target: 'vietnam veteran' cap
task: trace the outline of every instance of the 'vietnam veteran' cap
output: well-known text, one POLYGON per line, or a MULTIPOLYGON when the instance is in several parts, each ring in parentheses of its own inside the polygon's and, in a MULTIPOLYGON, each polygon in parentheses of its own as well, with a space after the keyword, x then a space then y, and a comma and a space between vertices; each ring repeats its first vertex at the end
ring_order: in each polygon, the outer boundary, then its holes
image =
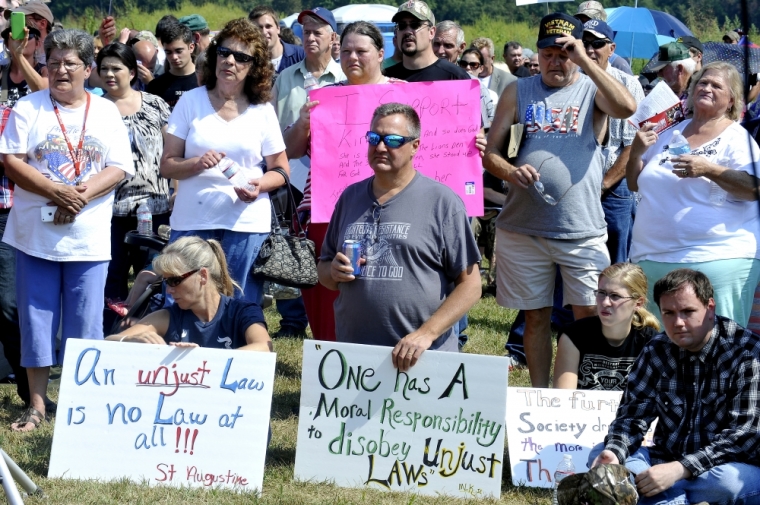
POLYGON ((559 46, 555 39, 570 35, 577 39, 581 39, 583 32, 583 25, 579 20, 566 14, 557 12, 544 16, 540 23, 537 47, 541 49, 553 46, 559 46))

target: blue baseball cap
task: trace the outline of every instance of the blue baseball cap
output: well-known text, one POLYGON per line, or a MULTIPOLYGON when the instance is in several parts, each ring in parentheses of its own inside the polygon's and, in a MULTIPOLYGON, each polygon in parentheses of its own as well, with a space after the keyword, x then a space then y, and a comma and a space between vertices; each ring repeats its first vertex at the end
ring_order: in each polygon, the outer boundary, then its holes
POLYGON ((333 14, 330 10, 323 7, 315 7, 315 8, 307 10, 302 11, 299 15, 297 21, 303 25, 303 20, 304 16, 310 15, 315 16, 327 24, 330 25, 334 32, 338 32, 337 24, 333 14))
POLYGON ((607 39, 614 42, 614 32, 608 24, 604 21, 599 20, 595 19, 592 19, 583 24, 583 29, 584 33, 589 33, 593 35, 599 39, 607 39))

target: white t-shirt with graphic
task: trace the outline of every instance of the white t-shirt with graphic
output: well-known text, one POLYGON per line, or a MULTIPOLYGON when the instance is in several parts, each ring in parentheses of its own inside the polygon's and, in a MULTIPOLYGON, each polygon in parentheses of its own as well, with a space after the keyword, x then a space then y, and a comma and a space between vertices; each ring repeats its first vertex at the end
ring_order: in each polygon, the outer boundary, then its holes
MULTIPOLYGON (((231 121, 226 121, 217 114, 211 105, 206 87, 202 86, 182 94, 169 119, 167 132, 185 141, 185 158, 192 158, 201 156, 211 149, 221 152, 244 168, 249 179, 261 178, 263 174, 260 164, 266 156, 276 154, 286 150, 274 109, 271 104, 251 105, 239 116, 231 121)), ((172 229, 184 231, 222 229, 252 233, 269 233, 271 226, 271 205, 267 193, 261 193, 255 201, 249 204, 238 199, 233 186, 219 169, 215 167, 181 181, 170 222, 172 229)))
MULTIPOLYGON (((632 233, 631 261, 638 262, 645 260, 670 263, 715 261, 723 259, 760 258, 760 224, 757 202, 736 199, 729 194, 721 205, 713 204, 710 199, 711 181, 705 177, 681 178, 674 174, 668 148, 675 129, 660 133, 657 143, 650 147, 642 158, 644 166, 638 178, 638 190, 641 197, 632 233)), ((733 123, 716 138, 692 150, 690 154, 699 156, 732 170, 753 173, 753 162, 760 163, 760 151, 756 143, 738 123, 733 123)), ((678 126, 682 132, 691 120, 686 120, 678 126)))
MULTIPOLYGON (((41 207, 46 206, 50 199, 15 186, 14 202, 2 241, 29 255, 53 261, 105 261, 111 258, 110 231, 114 191, 90 201, 71 224, 55 225, 51 222, 41 222, 41 207)), ((75 185, 77 178, 69 150, 53 108, 49 90, 43 90, 28 95, 19 100, 14 107, 0 142, 0 154, 27 154, 27 163, 47 178, 57 183, 75 185)), ((80 179, 85 186, 88 180, 106 167, 116 167, 126 172, 129 178, 135 173, 127 130, 115 105, 106 99, 92 95, 85 130, 84 149, 87 153, 86 160, 82 165, 80 179)), ((71 110, 58 104, 58 108, 72 147, 77 148, 84 119, 86 104, 71 110)))

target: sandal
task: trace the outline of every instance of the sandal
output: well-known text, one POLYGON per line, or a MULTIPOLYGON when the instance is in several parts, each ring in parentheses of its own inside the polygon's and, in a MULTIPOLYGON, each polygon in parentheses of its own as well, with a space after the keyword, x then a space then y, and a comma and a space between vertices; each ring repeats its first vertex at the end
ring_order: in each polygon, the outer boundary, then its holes
MULTIPOLYGON (((31 423, 34 427, 32 429, 26 431, 33 431, 39 427, 40 423, 45 422, 49 422, 48 416, 44 415, 34 408, 30 406, 24 412, 15 422, 19 428, 27 424, 31 423)), ((23 431, 21 430, 14 430, 17 431, 23 431)))

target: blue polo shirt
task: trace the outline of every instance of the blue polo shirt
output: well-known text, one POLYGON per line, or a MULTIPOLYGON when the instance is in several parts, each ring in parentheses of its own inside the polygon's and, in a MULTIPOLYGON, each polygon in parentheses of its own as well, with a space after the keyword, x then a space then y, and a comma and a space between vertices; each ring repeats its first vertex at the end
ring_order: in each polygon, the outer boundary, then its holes
POLYGON ((280 64, 276 71, 277 75, 285 69, 299 62, 305 58, 305 55, 302 47, 287 43, 281 40, 284 49, 280 64))

